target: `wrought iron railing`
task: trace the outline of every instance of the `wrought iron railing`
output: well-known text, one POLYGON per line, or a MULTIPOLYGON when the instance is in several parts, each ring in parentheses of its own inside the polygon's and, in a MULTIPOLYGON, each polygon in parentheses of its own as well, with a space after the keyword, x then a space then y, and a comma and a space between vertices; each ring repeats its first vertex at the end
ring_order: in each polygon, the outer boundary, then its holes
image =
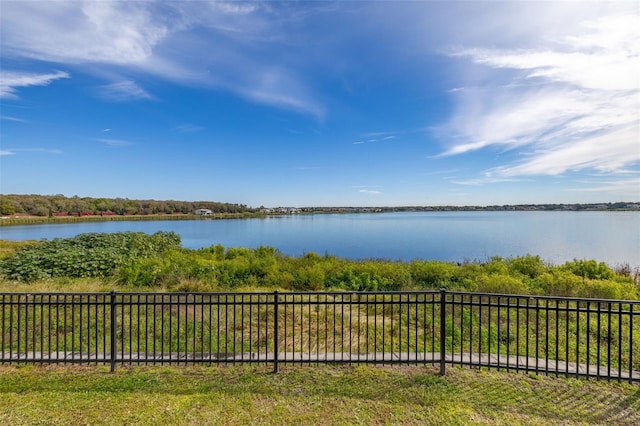
POLYGON ((282 363, 311 364, 324 363, 435 364, 444 375, 447 363, 549 374, 590 377, 640 382, 640 302, 627 301, 455 292, 442 290, 413 292, 213 293, 0 293, 0 363, 85 363, 108 364, 113 371, 120 364, 265 363, 277 370, 282 363))

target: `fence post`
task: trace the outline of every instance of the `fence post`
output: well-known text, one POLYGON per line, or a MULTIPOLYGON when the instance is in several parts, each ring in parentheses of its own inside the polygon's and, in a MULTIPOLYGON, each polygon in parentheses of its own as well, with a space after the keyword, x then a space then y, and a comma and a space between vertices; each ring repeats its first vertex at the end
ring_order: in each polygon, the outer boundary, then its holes
POLYGON ((279 297, 278 292, 276 289, 274 292, 274 353, 273 370, 274 374, 278 372, 278 344, 279 346, 278 337, 278 330, 279 326, 278 319, 278 309, 279 297))
POLYGON ((445 340, 446 332, 446 289, 442 288, 440 290, 440 371, 440 375, 445 375, 446 363, 446 338, 445 340))
POLYGON ((111 355, 110 359, 111 363, 110 371, 114 373, 116 366, 117 342, 117 321, 116 298, 116 291, 112 290, 110 296, 110 333, 110 347, 111 355))

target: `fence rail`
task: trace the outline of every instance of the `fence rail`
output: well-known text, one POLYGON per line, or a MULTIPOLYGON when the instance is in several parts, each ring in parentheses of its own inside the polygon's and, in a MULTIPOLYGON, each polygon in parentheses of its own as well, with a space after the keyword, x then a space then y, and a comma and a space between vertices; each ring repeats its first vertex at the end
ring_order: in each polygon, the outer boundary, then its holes
POLYGON ((0 293, 0 363, 90 363, 110 365, 112 371, 120 364, 257 363, 271 364, 276 372, 280 363, 408 363, 437 365, 443 375, 447 365, 455 364, 570 376, 579 376, 640 382, 640 302, 441 291, 414 292, 215 293, 0 293))

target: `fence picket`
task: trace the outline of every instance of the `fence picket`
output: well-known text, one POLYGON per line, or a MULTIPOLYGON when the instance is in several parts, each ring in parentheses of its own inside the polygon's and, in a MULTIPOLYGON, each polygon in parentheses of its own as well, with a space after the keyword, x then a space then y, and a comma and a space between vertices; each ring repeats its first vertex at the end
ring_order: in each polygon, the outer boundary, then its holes
POLYGON ((455 364, 578 377, 591 377, 640 383, 640 302, 609 300, 441 291, 396 292, 220 293, 7 293, 0 294, 0 363, 68 363, 107 364, 113 372, 118 364, 211 363, 264 363, 272 365, 276 373, 281 364, 345 363, 408 364, 433 364, 445 375, 447 365, 455 364))

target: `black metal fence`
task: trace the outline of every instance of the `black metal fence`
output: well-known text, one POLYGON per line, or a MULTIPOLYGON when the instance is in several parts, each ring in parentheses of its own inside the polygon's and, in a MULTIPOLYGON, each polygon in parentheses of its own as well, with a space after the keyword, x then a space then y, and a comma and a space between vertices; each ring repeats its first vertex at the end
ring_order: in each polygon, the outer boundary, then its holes
POLYGON ((0 293, 0 363, 83 363, 108 364, 113 371, 118 364, 269 363, 277 372, 280 363, 389 363, 436 364, 443 375, 447 363, 549 374, 591 377, 640 382, 640 302, 549 297, 451 292, 442 290, 419 292, 211 293, 0 293))

